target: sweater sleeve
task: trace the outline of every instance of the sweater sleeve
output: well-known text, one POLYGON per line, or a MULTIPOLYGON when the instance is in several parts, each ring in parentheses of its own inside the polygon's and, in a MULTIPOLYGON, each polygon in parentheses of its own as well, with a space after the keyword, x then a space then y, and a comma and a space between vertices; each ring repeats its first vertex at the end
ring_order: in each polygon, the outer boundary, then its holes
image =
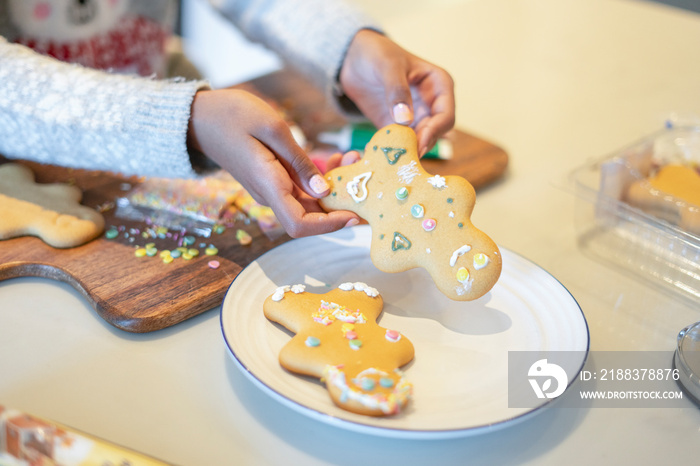
POLYGON ((38 54, 23 46, 9 43, 0 36, 0 154, 10 158, 18 158, 59 165, 143 175, 172 176, 191 176, 195 174, 186 145, 187 128, 194 94, 209 85, 204 81, 161 80, 112 74, 62 62, 38 54))
POLYGON ((373 20, 356 8, 340 0, 209 0, 211 4, 240 29, 243 34, 251 40, 260 43, 278 54, 285 62, 305 75, 328 95, 338 97, 337 78, 348 48, 356 33, 362 29, 380 30, 373 20))

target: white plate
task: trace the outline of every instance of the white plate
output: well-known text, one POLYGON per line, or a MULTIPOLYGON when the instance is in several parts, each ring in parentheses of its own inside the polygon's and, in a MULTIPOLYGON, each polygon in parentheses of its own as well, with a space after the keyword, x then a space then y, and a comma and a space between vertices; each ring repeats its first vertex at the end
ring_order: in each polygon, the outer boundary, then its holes
MULTIPOLYGON (((223 335, 237 366, 262 390, 284 404, 315 419, 338 427, 376 435, 403 438, 452 438, 487 432, 522 420, 548 406, 546 401, 536 408, 508 408, 508 351, 580 351, 582 355, 578 371, 583 367, 589 346, 588 327, 580 307, 564 286, 541 268, 511 251, 502 248, 503 272, 496 286, 483 297, 471 302, 454 302, 442 295, 424 270, 417 269, 395 274, 384 273, 375 268, 369 257, 370 227, 360 226, 331 234, 294 240, 269 251, 247 267, 235 278, 223 301, 221 319, 223 335), (414 397, 406 410, 396 417, 378 418, 357 415, 338 408, 332 402, 324 386, 310 379, 287 372, 278 364, 278 352, 290 340, 290 332, 264 318, 261 304, 278 286, 307 283, 307 291, 322 293, 347 281, 362 281, 378 289, 386 305, 378 323, 384 327, 398 329, 414 343, 415 359, 405 367, 406 376, 414 384, 414 397)), ((570 385, 578 372, 569 379, 570 385)))

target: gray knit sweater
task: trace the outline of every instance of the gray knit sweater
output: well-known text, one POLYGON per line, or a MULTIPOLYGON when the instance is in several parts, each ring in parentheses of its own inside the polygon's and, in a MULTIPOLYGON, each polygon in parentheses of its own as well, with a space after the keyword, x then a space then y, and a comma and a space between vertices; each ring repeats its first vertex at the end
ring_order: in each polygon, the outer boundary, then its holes
MULTIPOLYGON (((66 63, 41 55, 21 45, 11 43, 0 37, 0 154, 10 158, 19 158, 66 166, 115 171, 130 174, 183 177, 195 174, 186 145, 186 136, 192 100, 197 90, 208 87, 208 82, 179 79, 157 79, 113 74, 66 63)), ((359 29, 373 26, 370 20, 345 3, 327 0, 210 0, 213 4, 249 38, 273 50, 331 95, 339 68, 352 38, 359 29)), ((0 0, 0 33, 6 37, 12 36, 7 24, 5 0, 0 0)))

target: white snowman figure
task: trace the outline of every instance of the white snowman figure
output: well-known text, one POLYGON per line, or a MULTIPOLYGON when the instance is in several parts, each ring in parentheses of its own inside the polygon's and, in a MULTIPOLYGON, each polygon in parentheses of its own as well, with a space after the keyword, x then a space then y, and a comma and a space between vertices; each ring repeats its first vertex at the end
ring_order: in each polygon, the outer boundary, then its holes
POLYGON ((145 16, 132 11, 132 0, 8 0, 10 22, 17 31, 15 41, 32 48, 38 52, 65 61, 114 72, 138 74, 147 76, 161 74, 165 57, 165 45, 169 32, 163 25, 145 16))

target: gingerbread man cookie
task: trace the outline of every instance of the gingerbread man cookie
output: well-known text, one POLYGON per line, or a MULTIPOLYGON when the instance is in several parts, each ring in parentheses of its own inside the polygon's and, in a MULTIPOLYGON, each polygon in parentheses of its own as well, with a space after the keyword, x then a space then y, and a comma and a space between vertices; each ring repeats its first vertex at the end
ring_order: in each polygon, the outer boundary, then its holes
POLYGON ((104 219, 98 212, 80 204, 82 193, 79 188, 65 184, 36 184, 31 169, 19 164, 9 163, 0 166, 0 240, 29 235, 38 237, 51 246, 58 248, 68 248, 86 243, 101 234, 104 228, 104 219))
POLYGON ((354 164, 339 167, 328 172, 325 177, 331 187, 331 193, 320 201, 325 210, 351 210, 366 220, 372 228, 370 255, 376 267, 385 272, 398 272, 421 266, 427 270, 442 293, 454 300, 473 300, 487 293, 494 285, 500 276, 502 261, 498 246, 486 234, 474 227, 470 219, 475 203, 475 191, 469 182, 462 177, 431 175, 424 170, 420 163, 415 132, 408 126, 391 125, 377 131, 366 147, 363 158, 354 164))
POLYGON ((412 386, 404 378, 400 368, 412 360, 414 355, 413 344, 398 331, 381 328, 376 321, 383 309, 383 301, 377 290, 363 283, 345 283, 325 294, 306 293, 304 285, 282 286, 264 301, 264 314, 270 320, 278 323, 296 334, 280 351, 279 361, 284 368, 295 373, 317 377, 324 381, 334 403, 342 408, 356 413, 374 416, 384 416, 398 413, 407 404, 412 392, 412 386))

